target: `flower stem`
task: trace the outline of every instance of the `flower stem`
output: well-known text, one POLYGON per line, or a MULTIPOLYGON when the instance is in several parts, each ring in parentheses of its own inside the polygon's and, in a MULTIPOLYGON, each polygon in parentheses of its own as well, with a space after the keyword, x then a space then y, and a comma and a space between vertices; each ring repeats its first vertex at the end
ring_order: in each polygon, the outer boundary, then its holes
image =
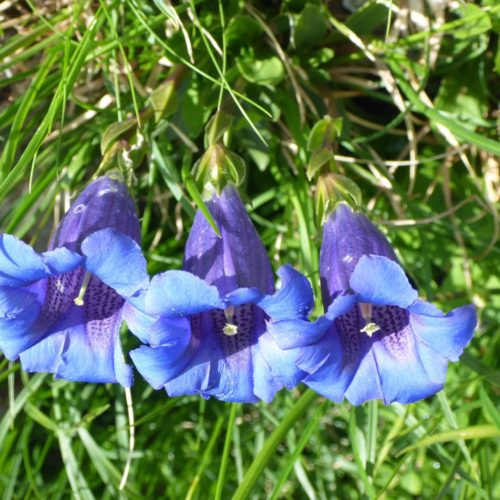
POLYGON ((275 430, 271 434, 263 447, 251 465, 241 483, 233 496, 233 500, 242 500, 248 498, 254 485, 261 476, 264 469, 278 447, 288 432, 312 405, 313 401, 319 396, 313 391, 308 389, 291 409, 275 430))
POLYGON ((225 439, 224 446, 216 489, 214 500, 221 500, 223 491, 224 483, 227 467, 230 451, 231 444, 233 435, 233 431, 237 412, 240 405, 236 403, 232 403, 230 413, 228 425, 225 439))

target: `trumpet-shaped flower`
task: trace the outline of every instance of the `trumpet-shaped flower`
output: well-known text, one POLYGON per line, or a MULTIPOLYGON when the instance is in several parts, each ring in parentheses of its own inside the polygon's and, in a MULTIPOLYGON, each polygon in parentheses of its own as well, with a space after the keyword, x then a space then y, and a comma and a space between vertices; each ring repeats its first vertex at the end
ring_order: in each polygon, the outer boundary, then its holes
POLYGON ((124 363, 119 336, 119 332, 125 300, 132 300, 148 283, 145 262, 139 247, 140 227, 133 203, 123 183, 111 177, 101 177, 90 184, 75 201, 56 230, 48 251, 38 254, 28 245, 11 235, 0 234, 0 348, 8 359, 13 360, 20 356, 22 366, 27 371, 54 373, 57 378, 79 381, 120 383, 126 387, 132 384, 132 369, 124 363))
POLYGON ((196 216, 186 247, 184 271, 168 271, 153 278, 144 300, 144 308, 149 317, 138 313, 128 319, 130 328, 148 345, 130 352, 137 369, 155 389, 164 387, 169 395, 199 394, 206 398, 213 396, 221 400, 241 402, 270 401, 281 387, 293 388, 304 375, 295 365, 295 353, 281 350, 268 332, 268 324, 288 319, 306 319, 313 304, 312 290, 306 278, 288 266, 282 267, 278 273, 282 279, 282 288, 275 293, 271 266, 264 247, 235 189, 227 185, 219 196, 215 195, 207 204, 221 234, 219 238, 199 211, 196 216))
POLYGON ((445 315, 429 303, 419 300, 417 292, 410 284, 391 247, 383 235, 364 215, 354 213, 343 203, 330 217, 323 228, 323 240, 320 258, 320 270, 323 298, 326 314, 313 323, 294 320, 271 325, 270 331, 281 348, 288 349, 301 348, 296 362, 298 367, 307 373, 304 382, 319 393, 337 402, 345 397, 356 406, 370 399, 381 399, 387 404, 391 402, 410 403, 424 398, 442 389, 445 381, 448 362, 457 360, 472 337, 476 323, 475 309, 469 305, 457 308, 445 315), (303 334, 304 328, 308 328, 308 334, 303 334))

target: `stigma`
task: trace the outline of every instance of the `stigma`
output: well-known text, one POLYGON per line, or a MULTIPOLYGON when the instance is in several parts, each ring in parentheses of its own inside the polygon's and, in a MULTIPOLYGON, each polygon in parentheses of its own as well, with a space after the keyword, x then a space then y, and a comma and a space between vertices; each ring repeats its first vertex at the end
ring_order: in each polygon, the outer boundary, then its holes
POLYGON ((372 321, 372 304, 368 303, 359 303, 360 312, 365 322, 365 326, 359 330, 362 333, 364 333, 370 337, 375 333, 381 329, 376 323, 372 321))
POLYGON ((228 336, 235 336, 238 332, 238 326, 234 324, 234 316, 235 308, 232 304, 223 311, 227 321, 222 330, 223 333, 228 336))

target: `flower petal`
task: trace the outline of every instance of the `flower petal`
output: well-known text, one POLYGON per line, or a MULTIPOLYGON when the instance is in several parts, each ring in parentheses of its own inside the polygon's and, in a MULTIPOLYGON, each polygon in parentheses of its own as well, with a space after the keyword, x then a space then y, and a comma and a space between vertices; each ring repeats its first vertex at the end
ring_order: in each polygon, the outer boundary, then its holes
POLYGON ((95 179, 87 186, 75 200, 59 225, 49 248, 67 247, 75 251, 80 251, 80 243, 89 235, 103 229, 110 228, 128 236, 139 243, 140 239, 140 226, 133 200, 129 196, 126 186, 119 177, 112 174, 95 179))
POLYGON ((28 349, 20 353, 20 359, 23 370, 27 372, 39 372, 56 373, 59 365, 62 362, 61 355, 65 346, 66 334, 58 332, 48 336, 28 349))
POLYGON ((278 270, 278 274, 282 280, 282 287, 272 295, 267 295, 263 300, 259 302, 259 308, 260 306, 273 321, 296 319, 306 319, 312 309, 314 302, 312 287, 306 277, 287 264, 278 270))
MULTIPOLYGON (((396 401, 403 404, 418 401, 442 389, 444 380, 439 382, 430 379, 418 355, 411 329, 407 327, 396 334, 388 335, 373 344, 372 351, 374 355, 382 389, 383 399, 386 404, 396 401)), ((440 356, 435 353, 433 362, 440 365, 447 362, 440 356)))
POLYGON ((340 402, 343 400, 345 391, 351 380, 354 372, 355 367, 351 368, 346 368, 343 363, 342 350, 339 335, 333 325, 329 330, 319 341, 312 345, 300 349, 300 354, 297 360, 297 366, 308 374, 304 379, 304 383, 320 394, 336 402, 340 402))
POLYGON ((83 263, 84 259, 83 256, 64 247, 60 247, 40 254, 44 262, 49 269, 52 275, 57 275, 73 271, 79 267, 83 263))
POLYGON ((40 330, 35 324, 40 314, 41 306, 35 294, 19 288, 0 286, 0 348, 8 359, 12 360, 16 359, 19 353, 27 349, 42 338, 45 332, 40 330))
MULTIPOLYGON (((272 374, 280 383, 281 387, 285 386, 288 389, 292 389, 300 383, 306 374, 296 366, 296 363, 299 352, 298 350, 282 350, 278 345, 274 339, 268 332, 263 332, 258 339, 258 345, 263 357, 270 368, 272 374)), ((254 375, 256 368, 254 365, 254 375)))
POLYGON ((363 357, 355 373, 353 378, 346 391, 345 396, 351 404, 357 406, 369 400, 378 399, 384 399, 376 361, 372 350, 368 350, 363 357))
POLYGON ((453 310, 445 316, 433 316, 421 314, 416 314, 410 307, 410 324, 413 331, 417 336, 437 353, 445 357, 451 361, 457 361, 466 346, 472 338, 477 321, 475 310, 472 305, 466 305, 453 310))
POLYGON ((220 299, 217 288, 209 285, 203 280, 186 271, 168 271, 153 278, 146 296, 146 312, 150 314, 157 315, 173 316, 194 314, 216 308, 224 308, 224 304, 220 299))
POLYGON ((258 344, 252 346, 253 372, 253 391, 256 397, 268 403, 272 401, 279 390, 283 388, 283 384, 277 379, 271 371, 269 364, 267 363, 262 354, 258 344))
MULTIPOLYGON (((149 334, 151 326, 158 320, 158 317, 145 314, 142 310, 143 308, 138 308, 128 302, 124 303, 122 314, 123 319, 127 322, 128 329, 144 343, 149 343, 149 334)), ((145 296, 143 292, 142 296, 145 296)))
POLYGON ((341 203, 323 226, 323 235, 320 256, 320 271, 323 301, 326 308, 337 294, 346 293, 349 289, 349 279, 358 262, 363 255, 381 255, 398 262, 392 248, 383 234, 365 215, 353 212, 347 204, 341 203))
POLYGON ((265 296, 259 289, 255 288, 239 288, 224 296, 223 299, 224 303, 228 303, 235 306, 242 305, 246 303, 257 303, 265 296))
POLYGON ((359 301, 359 296, 355 294, 350 294, 346 295, 339 295, 335 297, 335 298, 328 308, 325 314, 325 317, 332 321, 336 319, 346 313, 354 307, 359 301))
POLYGON ((137 349, 131 351, 130 355, 138 371, 154 389, 159 389, 165 386, 168 381, 174 379, 182 370, 187 363, 188 359, 182 357, 182 350, 186 347, 182 345, 175 345, 177 346, 155 347, 142 346, 137 349))
POLYGON ((192 226, 185 250, 184 269, 203 279, 208 283, 217 287, 221 295, 225 295, 239 288, 257 288, 263 293, 271 293, 274 289, 274 277, 270 261, 265 248, 249 217, 236 189, 229 185, 224 188, 220 196, 214 195, 207 205, 220 232, 221 237, 217 236, 202 213, 198 211, 192 226))
MULTIPOLYGON (((204 395, 205 390, 213 385, 212 380, 216 374, 211 368, 212 362, 212 354, 213 345, 209 341, 200 343, 198 348, 193 352, 193 357, 187 360, 187 364, 183 365, 178 374, 164 385, 169 396, 173 397, 185 395, 204 395)), ((178 363, 186 361, 186 358, 180 358, 178 363)))
POLYGON ((61 355, 62 362, 57 366, 56 377, 74 381, 101 383, 119 383, 128 388, 132 383, 132 372, 130 367, 124 363, 119 340, 119 331, 121 323, 121 311, 117 311, 113 317, 98 319, 87 319, 84 307, 74 306, 71 313, 67 319, 68 323, 60 323, 60 332, 66 336, 64 349, 61 355))
POLYGON ((332 322, 323 316, 315 322, 311 322, 303 320, 287 320, 275 322, 269 322, 267 326, 268 331, 281 349, 292 349, 307 346, 319 341, 328 329, 332 322))
POLYGON ((359 294, 361 301, 377 305, 393 305, 405 308, 417 300, 418 296, 417 291, 412 288, 402 268, 395 262, 385 257, 373 255, 365 255, 360 258, 350 278, 350 285, 353 290, 359 294))
POLYGON ((156 347, 175 344, 182 342, 187 348, 191 334, 190 320, 185 317, 162 317, 151 326, 149 332, 149 343, 152 347, 156 347))
POLYGON ((91 234, 83 241, 81 247, 82 253, 86 256, 85 269, 96 276, 102 281, 124 297, 130 297, 148 286, 149 280, 146 270, 146 262, 139 246, 132 238, 113 229, 104 229, 91 234))
POLYGON ((50 271, 45 264, 41 256, 37 253, 28 245, 14 236, 7 234, 0 234, 0 286, 25 286, 40 280, 50 275, 50 271))

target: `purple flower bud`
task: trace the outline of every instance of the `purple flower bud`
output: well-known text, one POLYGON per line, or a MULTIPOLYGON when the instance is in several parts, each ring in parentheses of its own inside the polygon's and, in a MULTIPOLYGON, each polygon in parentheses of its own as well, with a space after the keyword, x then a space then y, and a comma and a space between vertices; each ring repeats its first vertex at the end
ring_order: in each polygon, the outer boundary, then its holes
POLYGON ((105 176, 94 180, 75 200, 59 225, 49 245, 49 249, 65 246, 65 247, 78 252, 81 243, 87 236, 101 229, 112 228, 121 233, 128 236, 138 243, 140 242, 140 226, 133 201, 128 193, 126 185, 115 177, 105 176))
POLYGON ((354 213, 347 204, 341 203, 329 217, 323 228, 323 238, 320 255, 320 272, 323 303, 326 309, 335 297, 350 290, 349 279, 359 260, 364 255, 378 255, 386 257, 397 262, 397 258, 391 246, 385 237, 366 216, 360 213, 354 213))

